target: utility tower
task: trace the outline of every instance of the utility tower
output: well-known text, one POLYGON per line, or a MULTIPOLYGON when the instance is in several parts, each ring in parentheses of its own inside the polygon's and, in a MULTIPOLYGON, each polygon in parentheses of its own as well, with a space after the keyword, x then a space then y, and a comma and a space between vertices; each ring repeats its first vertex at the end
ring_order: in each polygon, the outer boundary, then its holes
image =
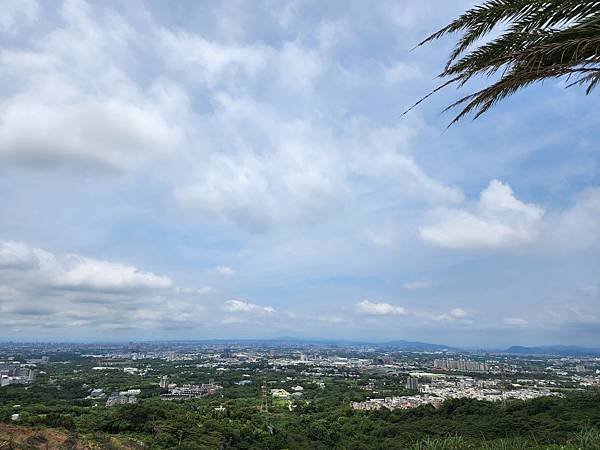
POLYGON ((261 386, 261 400, 260 411, 266 413, 268 413, 268 392, 266 380, 263 378, 261 386))

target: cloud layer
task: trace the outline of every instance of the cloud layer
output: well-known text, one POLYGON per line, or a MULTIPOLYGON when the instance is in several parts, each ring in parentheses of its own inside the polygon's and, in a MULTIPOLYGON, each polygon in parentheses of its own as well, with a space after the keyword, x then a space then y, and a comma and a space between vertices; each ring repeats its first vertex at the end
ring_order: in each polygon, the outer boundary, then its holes
POLYGON ((600 200, 597 132, 598 104, 555 85, 526 91, 475 122, 443 131, 447 121, 437 114, 456 94, 444 91, 401 119, 401 111, 431 89, 451 43, 447 40, 410 52, 413 45, 469 6, 471 1, 332 1, 324 10, 317 1, 197 3, 174 8, 143 0, 132 5, 79 0, 63 0, 51 6, 43 2, 6 0, 0 22, 0 338, 46 337, 101 338, 109 328, 120 338, 278 337, 286 336, 429 340, 455 344, 503 344, 509 335, 525 344, 550 335, 570 342, 593 343, 600 339, 598 297, 600 200))

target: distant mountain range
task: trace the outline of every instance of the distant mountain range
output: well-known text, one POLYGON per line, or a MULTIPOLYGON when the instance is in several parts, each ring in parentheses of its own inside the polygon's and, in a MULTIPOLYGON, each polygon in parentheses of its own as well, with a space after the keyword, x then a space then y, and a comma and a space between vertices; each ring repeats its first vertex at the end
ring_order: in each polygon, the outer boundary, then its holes
POLYGON ((600 349, 593 349, 575 346, 559 345, 554 346, 539 346, 535 347, 513 346, 507 349, 504 353, 526 355, 542 355, 546 356, 550 355, 565 356, 600 356, 600 349))
MULTIPOLYGON (((373 347, 379 349, 389 349, 405 351, 437 351, 464 352, 468 350, 458 348, 446 345, 428 343, 417 341, 408 341, 402 340, 383 342, 320 340, 313 341, 289 338, 274 339, 275 342, 289 342, 309 344, 324 344, 344 346, 352 346, 363 345, 373 347)), ((518 355, 543 355, 548 356, 552 355, 561 356, 600 356, 600 348, 588 348, 570 345, 552 345, 550 346, 512 346, 505 350, 487 350, 493 353, 502 353, 518 355)))
POLYGON ((449 346, 436 344, 427 343, 416 341, 409 341, 397 340, 399 341, 394 341, 379 343, 369 344, 375 347, 380 348, 388 348, 397 350, 412 351, 456 351, 457 349, 449 346))
MULTIPOLYGON (((250 338, 177 340, 137 341, 141 344, 146 344, 192 346, 200 344, 208 345, 231 346, 240 345, 254 347, 272 347, 276 348, 287 347, 296 348, 317 347, 350 347, 371 348, 384 351, 388 350, 420 352, 478 353, 524 355, 537 356, 600 356, 600 348, 588 348, 572 345, 524 346, 512 346, 506 349, 492 348, 470 349, 416 341, 397 340, 384 342, 376 342, 364 340, 316 339, 298 338, 286 336, 277 338, 254 339, 250 338)), ((96 346, 100 343, 89 343, 80 344, 96 346)), ((120 343, 129 345, 136 344, 136 342, 120 343)), ((116 342, 104 342, 108 345, 114 345, 116 342)), ((69 343, 70 346, 78 343, 69 343)))
POLYGON ((357 341, 329 339, 304 339, 285 336, 285 337, 266 339, 209 339, 182 341, 157 341, 163 343, 176 343, 182 345, 193 345, 197 343, 219 345, 238 345, 261 346, 273 347, 290 346, 328 346, 347 347, 366 346, 378 349, 385 349, 405 351, 460 351, 459 349, 445 345, 435 344, 416 341, 409 341, 401 340, 382 342, 357 341))

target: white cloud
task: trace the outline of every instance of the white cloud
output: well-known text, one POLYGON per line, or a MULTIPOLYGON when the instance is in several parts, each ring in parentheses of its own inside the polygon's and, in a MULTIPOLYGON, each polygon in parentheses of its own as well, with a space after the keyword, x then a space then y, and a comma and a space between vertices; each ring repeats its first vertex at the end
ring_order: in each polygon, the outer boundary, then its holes
POLYGON ((39 15, 39 5, 36 0, 2 0, 2 12, 0 15, 0 32, 7 33, 13 33, 21 26, 30 24, 38 19, 39 15))
POLYGON ((218 266, 208 271, 209 275, 217 277, 230 278, 235 277, 236 273, 233 269, 227 266, 218 266))
POLYGON ((32 93, 5 101, 0 110, 4 119, 0 128, 0 157, 18 164, 34 167, 67 164, 125 169, 136 167, 151 155, 158 155, 171 148, 178 139, 177 131, 166 123, 156 109, 134 104, 115 98, 95 99, 79 92, 76 99, 43 99, 32 93))
POLYGON ((256 314, 260 315, 271 314, 275 313, 275 309, 271 306, 262 306, 247 302, 239 300, 230 300, 225 302, 224 307, 228 312, 235 313, 249 313, 256 314))
MULTIPOLYGON (((164 289, 172 286, 172 281, 169 277, 157 275, 153 273, 142 271, 133 266, 120 263, 98 260, 73 254, 65 255, 56 255, 41 249, 31 247, 23 243, 9 241, 5 242, 0 242, 0 270, 20 269, 24 272, 29 272, 33 277, 35 283, 50 287, 96 291, 108 291, 112 292, 149 289, 164 289)), ((30 274, 22 274, 23 278, 30 274)))
POLYGON ((560 247, 575 248, 587 247, 593 244, 600 242, 600 188, 593 188, 585 190, 577 195, 574 203, 572 207, 554 216, 550 219, 546 230, 549 240, 560 247))
POLYGON ((142 270, 130 265, 117 262, 100 260, 72 254, 56 254, 18 242, 0 242, 0 258, 4 264, 0 264, 0 328, 13 330, 30 328, 40 332, 55 328, 83 327, 88 330, 117 329, 167 329, 171 327, 202 326, 206 321, 206 315, 202 313, 205 307, 183 289, 172 288, 173 282, 169 277, 142 270))
POLYGON ((307 93, 311 90, 316 79, 323 70, 323 64, 321 60, 321 55, 316 51, 304 47, 297 42, 286 42, 277 57, 277 65, 279 72, 279 80, 285 88, 303 93, 307 93))
POLYGON ((269 5, 269 11, 276 19, 281 27, 285 29, 289 28, 293 21, 299 18, 300 12, 303 6, 307 4, 307 0, 291 0, 287 2, 274 2, 269 5))
POLYGON ((472 212, 464 209, 454 209, 446 210, 439 214, 438 223, 420 229, 420 236, 426 242, 437 246, 456 249, 463 248, 498 248, 518 246, 532 242, 538 237, 539 230, 544 212, 541 207, 533 204, 526 204, 516 198, 511 188, 497 180, 492 180, 486 189, 481 192, 479 201, 472 212))
POLYGON ((421 78, 423 75, 418 66, 400 61, 392 65, 386 66, 383 67, 383 78, 386 83, 391 85, 421 78))
POLYGON ((76 255, 68 255, 65 266, 60 268, 60 272, 54 279, 55 285, 64 288, 102 290, 108 291, 115 290, 164 289, 172 286, 172 280, 167 277, 158 275, 148 272, 141 271, 135 267, 123 264, 86 258, 76 255))
POLYGON ((505 318, 503 321, 504 324, 515 326, 524 326, 530 323, 526 320, 521 318, 511 317, 509 318, 505 318))
POLYGON ((434 316, 433 319, 434 321, 443 322, 452 322, 458 320, 465 321, 469 314, 465 310, 461 308, 452 308, 449 312, 434 316))
MULTIPOLYGON (((137 268, 145 265, 56 254, 19 243, 0 243, 0 328, 57 326, 111 329, 181 327, 238 323, 255 324, 262 320, 318 335, 330 324, 343 324, 338 333, 361 333, 372 324, 380 335, 394 333, 404 307, 370 301, 342 305, 350 285, 362 291, 377 279, 380 298, 392 298, 399 285, 419 298, 399 301, 410 311, 404 332, 420 338, 436 328, 461 328, 471 317, 448 301, 463 297, 466 305, 474 304, 472 296, 489 284, 500 285, 505 274, 495 265, 513 263, 523 278, 508 285, 506 311, 493 317, 491 327, 496 327, 510 311, 540 301, 553 283, 541 286, 538 272, 559 273, 546 267, 556 258, 567 268, 552 282, 585 286, 598 281, 591 276, 600 229, 600 189, 588 189, 566 210, 554 207, 572 187, 594 183, 590 136, 579 139, 575 165, 585 165, 585 176, 573 181, 571 168, 558 178, 555 164, 570 166, 569 157, 546 134, 530 147, 531 136, 520 136, 514 151, 492 141, 492 151, 471 153, 460 132, 438 139, 437 122, 425 108, 398 121, 399 100, 426 92, 430 79, 421 79, 439 55, 396 58, 424 32, 433 13, 438 19, 462 8, 458 3, 383 2, 375 7, 355 1, 343 15, 332 9, 315 19, 307 2, 232 3, 223 7, 193 6, 194 20, 182 25, 151 2, 137 8, 69 0, 57 9, 43 2, 3 0, 0 27, 9 43, 0 49, 0 202, 3 208, 0 230, 9 239, 24 235, 57 249, 68 239, 70 248, 110 248, 154 259, 165 253, 164 239, 175 245, 185 235, 187 244, 170 246, 160 267, 172 265, 174 260, 203 262, 198 286, 175 287, 169 277, 137 268), (538 242, 525 262, 513 252, 476 266, 477 290, 463 284, 465 260, 451 255, 435 258, 414 239, 418 226, 424 241, 447 248, 512 248, 538 242), (521 183, 548 203, 542 220, 539 207, 496 180, 471 205, 451 182, 470 186, 481 177, 504 173, 517 180, 526 168, 532 176, 521 183), (295 286, 306 301, 292 313, 239 300, 225 305, 224 301, 261 288, 295 286), (544 192, 529 164, 521 168, 522 156, 550 143, 559 153, 541 169, 554 190, 544 192), (432 298, 427 279, 406 279, 407 274, 435 274, 442 281, 449 272, 458 278, 445 284, 447 300, 432 298), (139 170, 126 176, 92 172, 87 169, 139 170), (132 226, 140 238, 122 242, 120 235, 132 226), (172 209, 171 192, 186 214, 172 209), (140 243, 157 241, 150 254, 140 243), (438 211, 423 223, 424 210, 438 211), (271 6, 281 23, 270 22, 271 6), (526 297, 533 288, 540 300, 526 297), (374 52, 373 42, 385 43, 374 52)), ((573 301, 572 309, 553 307, 559 320, 594 325, 599 317, 597 303, 573 301)), ((190 281, 194 275, 175 263, 177 273, 190 281)), ((482 329, 489 326, 481 312, 482 329)), ((270 303, 275 290, 263 302, 270 303)))
POLYGON ((412 123, 405 126, 386 126, 343 112, 332 114, 318 82, 326 76, 341 80, 346 72, 331 54, 341 40, 349 36, 343 19, 320 23, 317 43, 300 34, 273 42, 220 40, 213 36, 161 26, 142 14, 144 27, 109 8, 74 0, 65 2, 59 12, 61 23, 38 37, 25 49, 0 50, 0 66, 8 81, 0 103, 0 161, 36 169, 62 166, 125 170, 151 166, 171 188, 178 203, 209 220, 220 217, 247 229, 263 231, 273 224, 321 220, 326 213, 332 216, 366 190, 353 184, 358 179, 368 179, 372 196, 390 186, 395 198, 446 203, 460 201, 463 193, 427 176, 413 157, 407 141, 415 134, 412 123), (155 69, 139 71, 147 63, 155 69), (196 103, 204 105, 193 112, 196 103))
POLYGON ((404 307, 397 307, 387 303, 380 303, 372 302, 368 300, 363 300, 355 305, 357 314, 366 315, 381 316, 396 315, 402 315, 407 313, 404 307))
POLYGON ((460 308, 455 308, 450 311, 450 315, 455 318, 463 318, 467 316, 468 315, 466 311, 460 308))
POLYGON ((127 54, 132 43, 138 37, 119 15, 95 9, 80 1, 68 1, 63 4, 60 13, 65 23, 64 28, 56 28, 41 38, 28 50, 0 50, 0 63, 7 85, 14 87, 5 92, 0 105, 0 160, 30 167, 71 165, 95 168, 126 169, 138 167, 142 162, 171 153, 182 137, 177 125, 171 123, 152 86, 145 91, 121 69, 116 57, 118 53, 127 54))
POLYGON ((168 62, 171 66, 187 73, 191 81, 196 82, 200 81, 211 88, 226 86, 230 87, 240 80, 249 81, 259 76, 275 81, 283 88, 292 92, 309 93, 316 79, 323 70, 322 56, 319 51, 306 47, 299 41, 287 41, 279 48, 259 43, 247 45, 224 43, 206 38, 200 34, 162 29, 159 33, 159 43, 168 62))
POLYGON ((289 119, 274 107, 251 98, 220 94, 215 97, 217 111, 211 118, 212 130, 220 130, 228 139, 223 141, 222 135, 215 136, 215 146, 226 149, 223 153, 212 153, 203 162, 204 167, 188 182, 176 180, 175 197, 179 204, 208 218, 213 217, 229 220, 246 229, 263 231, 275 224, 320 221, 341 211, 361 193, 352 180, 360 179, 368 182, 368 194, 375 196, 383 192, 398 201, 422 201, 436 203, 453 203, 462 200, 462 191, 445 185, 427 176, 409 154, 408 144, 413 132, 407 127, 381 127, 364 120, 354 120, 338 131, 323 125, 322 120, 309 115, 299 119, 289 119))
POLYGON ((8 241, 6 242, 0 242, 0 269, 5 268, 25 269, 34 267, 38 265, 38 260, 34 251, 24 244, 18 242, 8 241))
POLYGON ((433 317, 433 320, 439 322, 450 322, 454 320, 454 318, 448 314, 441 314, 433 317))
POLYGON ((266 67, 270 54, 270 49, 263 45, 241 45, 225 44, 206 39, 200 35, 181 31, 171 31, 163 28, 160 33, 159 41, 165 55, 171 65, 190 71, 195 79, 200 79, 211 86, 226 81, 228 75, 233 77, 246 75, 253 76, 266 67))

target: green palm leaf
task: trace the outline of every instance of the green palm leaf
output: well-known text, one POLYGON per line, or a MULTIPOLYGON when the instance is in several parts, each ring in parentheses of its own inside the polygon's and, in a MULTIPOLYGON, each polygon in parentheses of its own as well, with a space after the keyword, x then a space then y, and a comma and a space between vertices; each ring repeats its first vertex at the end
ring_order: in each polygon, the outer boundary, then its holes
POLYGON ((446 109, 462 106, 462 111, 451 121, 450 126, 471 112, 475 119, 506 97, 529 85, 550 78, 565 78, 578 77, 567 86, 584 86, 588 95, 600 82, 600 1, 584 0, 490 0, 469 10, 445 27, 429 36, 417 45, 418 47, 452 33, 462 33, 439 77, 447 79, 444 83, 410 107, 405 114, 434 93, 449 85, 463 86, 475 76, 495 76, 495 80, 487 87, 461 98, 446 109), (500 27, 502 31, 498 37, 487 42, 476 44, 493 30, 500 27))

